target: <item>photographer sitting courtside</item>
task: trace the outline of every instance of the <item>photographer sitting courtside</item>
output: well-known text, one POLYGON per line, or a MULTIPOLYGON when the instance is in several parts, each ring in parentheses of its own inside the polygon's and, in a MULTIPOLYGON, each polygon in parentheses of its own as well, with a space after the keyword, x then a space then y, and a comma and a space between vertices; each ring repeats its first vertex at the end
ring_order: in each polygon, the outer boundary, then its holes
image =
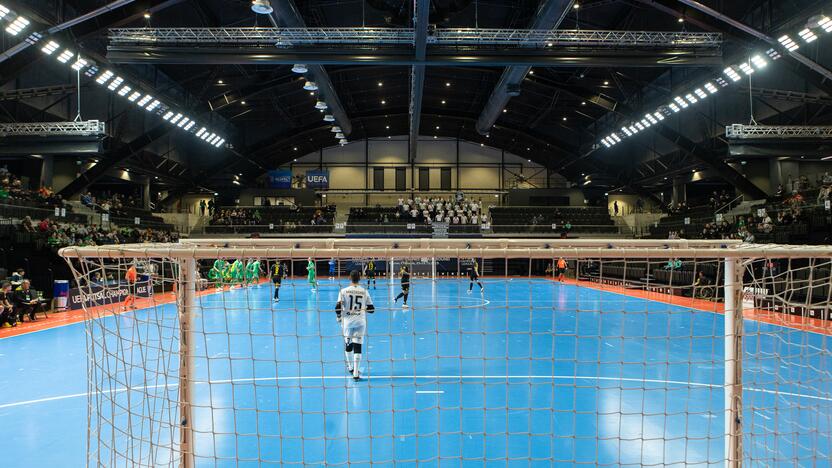
POLYGON ((14 304, 14 311, 18 321, 23 322, 23 317, 27 314, 31 322, 32 321, 36 321, 35 312, 39 302, 39 300, 35 293, 35 291, 30 288, 30 282, 28 279, 24 279, 21 285, 14 292, 13 300, 14 304))

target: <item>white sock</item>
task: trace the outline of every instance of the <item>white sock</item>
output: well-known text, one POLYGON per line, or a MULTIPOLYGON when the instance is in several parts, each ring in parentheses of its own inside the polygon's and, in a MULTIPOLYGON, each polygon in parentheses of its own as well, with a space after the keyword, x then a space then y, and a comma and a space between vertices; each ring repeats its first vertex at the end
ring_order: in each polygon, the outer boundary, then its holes
POLYGON ((346 361, 349 369, 350 368, 355 368, 351 366, 351 364, 353 361, 353 357, 354 353, 351 351, 345 351, 346 361))
POLYGON ((353 375, 355 376, 359 375, 359 366, 361 358, 361 353, 354 353, 353 360, 354 363, 353 368, 353 375))

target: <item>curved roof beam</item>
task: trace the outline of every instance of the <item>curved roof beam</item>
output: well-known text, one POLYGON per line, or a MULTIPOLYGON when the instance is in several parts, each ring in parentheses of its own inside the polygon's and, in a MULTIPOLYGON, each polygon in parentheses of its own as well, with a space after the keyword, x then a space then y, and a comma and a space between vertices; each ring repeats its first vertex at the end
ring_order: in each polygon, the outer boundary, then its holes
MULTIPOLYGON (((506 68, 487 102, 477 122, 476 128, 477 132, 483 135, 488 133, 501 114, 511 97, 518 95, 520 91, 520 85, 532 68, 528 66, 513 66, 506 68)), ((574 0, 545 0, 536 13, 531 29, 539 29, 548 30, 558 28, 572 6, 574 0)))

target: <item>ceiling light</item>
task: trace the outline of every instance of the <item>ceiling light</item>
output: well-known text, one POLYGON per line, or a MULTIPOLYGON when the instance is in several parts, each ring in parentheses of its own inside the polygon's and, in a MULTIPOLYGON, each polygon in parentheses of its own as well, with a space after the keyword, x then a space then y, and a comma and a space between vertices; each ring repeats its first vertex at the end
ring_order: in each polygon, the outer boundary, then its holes
POLYGON ((615 141, 617 143, 619 143, 623 140, 615 133, 611 134, 611 136, 615 141))
MULTIPOLYGON (((135 102, 142 94, 141 92, 135 91, 137 92, 134 92, 128 97, 128 101, 133 102, 135 102)), ((130 86, 125 86, 119 91, 119 95, 125 95, 121 93, 123 92, 126 94, 130 89, 130 86)))
POLYGON ((15 36, 28 26, 31 22, 29 20, 19 15, 6 29, 7 32, 14 36, 15 36))
POLYGON ((145 19, 149 19, 151 18, 151 14, 149 12, 145 12, 143 16, 145 19))
POLYGON ((272 6, 270 4, 269 0, 253 0, 251 7, 252 11, 258 14, 267 15, 265 14, 270 14, 274 11, 272 6))
POLYGON ((62 52, 57 58, 57 60, 61 63, 66 63, 74 56, 73 52, 67 49, 62 52))
POLYGON ((344 145, 348 143, 348 140, 346 139, 340 139, 339 142, 340 144, 344 145))
POLYGON ((314 91, 319 89, 316 83, 312 81, 306 81, 303 87, 303 89, 310 91, 314 91))
POLYGON ((161 105, 161 102, 158 100, 154 100, 151 104, 146 107, 146 111, 150 112, 153 111, 161 105))
POLYGON ((221 79, 216 82, 221 85, 224 84, 224 81, 221 79))
POLYGON ((609 85, 609 81, 605 81, 602 83, 606 86, 609 85))
POLYGON ((335 138, 340 139, 346 138, 344 134, 339 132, 335 134, 335 138))
POLYGON ((633 134, 637 134, 639 131, 639 130, 635 125, 631 125, 629 128, 629 129, 633 134))
POLYGON ((741 63, 740 65, 739 63, 739 68, 747 75, 751 75, 756 71, 747 63, 741 63))
POLYGON ((567 117, 563 117, 562 119, 563 121, 567 121, 567 117))
POLYGON ((765 53, 773 60, 777 60, 781 58, 781 56, 777 50, 773 48, 771 48, 765 53))
POLYGON ((708 94, 704 92, 701 88, 697 88, 694 92, 700 99, 704 99, 708 97, 708 94))
POLYGON ((44 46, 41 50, 48 55, 50 55, 56 50, 60 47, 58 43, 54 41, 50 41, 49 43, 44 46))
POLYGON ((651 114, 646 114, 645 118, 652 124, 657 124, 658 122, 658 120, 651 114))
POLYGON ((10 13, 10 10, 6 7, 4 5, 0 4, 0 19, 4 18, 4 17, 10 13))
POLYGON ((382 87, 383 86, 383 82, 378 82, 377 85, 378 87, 382 87))
POLYGON ((645 127, 642 123, 638 122, 636 122, 635 125, 638 130, 641 131, 645 129, 645 127))
POLYGON ((604 140, 601 140, 602 144, 607 148, 610 148, 612 145, 609 143, 608 143, 606 139, 602 139, 604 140))
POLYGON ((184 128, 185 131, 189 131, 196 123, 197 122, 193 121, 193 120, 189 122, 184 128))
POLYGON ((751 58, 752 65, 753 64, 757 69, 761 69, 766 67, 768 63, 766 60, 759 55, 756 55, 751 58))
POLYGON ((507 109, 503 109, 502 113, 503 111, 503 113, 507 113, 507 109))
POLYGON ((632 132, 625 126, 626 127, 622 127, 621 130, 627 137, 632 136, 632 132))
POLYGON ((832 19, 826 16, 822 16, 818 21, 817 25, 823 29, 824 29, 824 31, 828 33, 832 32, 832 19))
POLYGON ((792 39, 787 35, 782 35, 778 40, 789 52, 793 52, 795 50, 799 49, 799 45, 792 39))
POLYGON ((441 102, 443 105, 447 103, 445 102, 447 101, 443 100, 441 102))
POLYGON ((210 135, 207 132, 203 134, 200 138, 203 140, 207 140, 210 135))
POLYGON ((153 98, 154 97, 150 95, 146 95, 138 102, 138 106, 143 107, 149 103, 153 98))
POLYGON ((177 127, 181 128, 182 127, 191 120, 185 116, 177 125, 177 127))
POLYGON ((221 138, 215 145, 217 148, 222 147, 226 140, 223 138, 221 138))
POLYGON ((685 96, 686 100, 692 104, 694 104, 698 102, 698 99, 690 93, 685 96))
POLYGON ((807 28, 802 30, 798 33, 801 38, 807 43, 811 43, 817 40, 818 36, 813 32, 809 29, 807 28))
MULTIPOLYGON (((175 124, 184 116, 180 113, 177 113, 170 121, 170 123, 175 124)), ((213 133, 212 135, 214 135, 213 133)))
POLYGON ((586 101, 582 101, 581 104, 583 106, 584 106, 588 103, 586 101))
POLYGON ((645 128, 649 128, 652 124, 648 121, 646 119, 642 119, 639 123, 645 128))
POLYGON ((681 111, 680 107, 673 103, 670 103, 668 107, 675 113, 677 113, 681 111))
POLYGON ((660 112, 656 111, 653 115, 657 120, 661 121, 665 120, 665 116, 660 112))
POLYGON ((202 127, 196 134, 197 137, 199 137, 203 135, 207 130, 205 127, 202 127))
POLYGON ((303 74, 308 72, 308 67, 304 64, 295 64, 291 69, 294 73, 303 74))
POLYGON ((115 91, 121 84, 124 80, 124 79, 119 76, 117 76, 108 86, 108 90, 113 91, 115 91))
POLYGON ((328 108, 328 105, 323 101, 317 101, 315 105, 315 108, 320 110, 324 110, 328 108))
POLYGON ((95 80, 100 85, 102 85, 106 83, 114 75, 111 71, 107 70, 95 80))
POLYGON ((438 130, 441 128, 438 126, 436 126, 436 129, 438 130))
POLYGON ((387 124, 385 128, 387 129, 390 129, 390 126, 388 125, 387 124))
POLYGON ((241 105, 246 105, 246 101, 244 100, 242 100, 241 103, 241 105))
POLYGON ((451 85, 451 83, 450 82, 446 82, 445 85, 446 87, 450 87, 451 85))
POLYGON ((341 127, 337 126, 334 126, 329 130, 333 133, 337 133, 342 132, 342 131, 341 127))
POLYGON ((334 116, 330 114, 326 114, 323 119, 323 120, 327 122, 331 122, 335 121, 335 120, 334 116))
MULTIPOLYGON (((163 116, 163 120, 167 121, 171 119, 172 116, 173 118, 174 113, 169 111, 163 116)), ((203 130, 205 130, 204 128, 203 130)), ((197 136, 199 136, 198 134, 197 136)))
POLYGON ((707 91, 711 93, 712 94, 716 94, 714 93, 718 92, 718 89, 713 83, 709 82, 704 85, 707 91))
POLYGON ((724 71, 724 74, 728 76, 731 80, 735 82, 740 80, 741 76, 731 67, 727 67, 724 71))
POLYGON ((678 96, 674 98, 674 100, 682 109, 689 107, 688 103, 680 96, 678 96))
POLYGON ((715 80, 718 85, 722 87, 726 87, 730 84, 727 81, 720 77, 717 77, 715 80))
POLYGON ((381 104, 384 105, 386 104, 386 100, 381 100, 381 104))

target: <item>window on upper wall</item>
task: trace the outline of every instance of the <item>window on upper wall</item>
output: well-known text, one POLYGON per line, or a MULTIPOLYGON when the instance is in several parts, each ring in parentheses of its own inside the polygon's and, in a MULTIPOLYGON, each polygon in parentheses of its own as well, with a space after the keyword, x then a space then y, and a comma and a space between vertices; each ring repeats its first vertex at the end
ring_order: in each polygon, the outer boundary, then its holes
POLYGON ((424 168, 419 168, 419 190, 424 191, 430 191, 430 168, 422 167, 424 168))
POLYGON ((451 168, 447 167, 448 168, 440 168, 440 182, 441 190, 445 191, 452 190, 451 168))
POLYGON ((373 181, 373 190, 385 190, 384 181, 384 169, 385 168, 381 167, 374 168, 373 181))
POLYGON ((395 179, 396 191, 407 191, 406 182, 406 167, 397 167, 395 170, 395 179))

